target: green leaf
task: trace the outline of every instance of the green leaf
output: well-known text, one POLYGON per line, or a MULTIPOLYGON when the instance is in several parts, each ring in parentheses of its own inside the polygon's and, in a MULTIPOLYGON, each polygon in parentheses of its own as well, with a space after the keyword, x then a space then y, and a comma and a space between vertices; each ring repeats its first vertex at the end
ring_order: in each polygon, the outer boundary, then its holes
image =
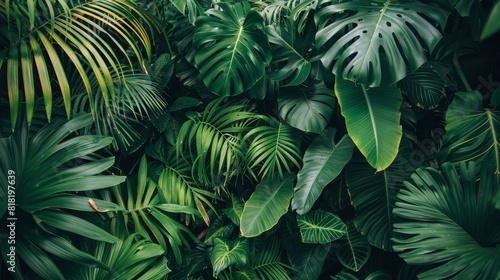
POLYGON ((480 38, 482 40, 484 40, 496 33, 500 30, 500 23, 498 22, 498 18, 500 18, 500 2, 497 1, 489 14, 485 24, 484 24, 480 38))
POLYGON ((288 266, 284 264, 280 261, 282 252, 281 246, 278 238, 275 237, 269 238, 263 241, 263 238, 258 239, 253 239, 252 245, 250 251, 252 258, 250 258, 251 266, 256 274, 254 278, 250 279, 281 279, 285 280, 290 278, 287 272, 288 266))
POLYGON ((248 256, 249 248, 247 239, 239 239, 235 241, 231 241, 226 239, 218 238, 214 238, 214 245, 211 252, 209 254, 210 260, 212 264, 213 270, 213 276, 216 277, 223 270, 227 268, 232 265, 243 266, 247 264, 248 260, 248 256))
POLYGON ((442 165, 440 171, 430 167, 418 169, 397 196, 398 201, 394 210, 394 214, 404 219, 404 222, 395 224, 394 230, 405 236, 395 239, 394 249, 403 252, 399 255, 410 265, 422 265, 431 264, 435 267, 417 276, 423 279, 494 279, 498 277, 500 262, 500 251, 498 245, 500 241, 500 210, 495 208, 491 198, 498 188, 500 181, 500 175, 494 174, 493 167, 483 164, 479 177, 473 161, 468 164, 461 162, 457 171, 453 164, 447 162, 442 165))
POLYGON ((311 64, 308 57, 311 49, 314 38, 313 37, 315 33, 312 29, 301 36, 296 29, 295 22, 289 19, 285 23, 268 25, 266 29, 273 51, 271 64, 275 66, 272 71, 266 75, 273 80, 282 81, 284 86, 294 86, 302 84, 308 77, 311 70, 311 64))
POLYGON ((338 176, 351 158, 354 147, 353 143, 348 135, 344 135, 336 145, 335 140, 336 129, 329 129, 320 134, 311 144, 306 151, 303 159, 304 163, 302 169, 298 172, 297 179, 297 183, 294 189, 294 196, 292 202, 292 210, 296 210, 298 214, 306 214, 312 207, 321 194, 324 188, 338 176))
POLYGON ((334 111, 336 102, 335 97, 331 89, 327 88, 322 81, 317 80, 313 83, 304 83, 298 86, 281 88, 277 99, 280 116, 289 124, 294 127, 306 132, 321 133, 329 123, 334 111))
POLYGON ((316 34, 316 43, 318 47, 326 46, 327 50, 321 57, 322 63, 338 77, 373 87, 379 86, 383 81, 392 84, 404 78, 407 73, 407 65, 412 73, 426 61, 426 52, 430 52, 442 37, 439 30, 434 26, 434 21, 443 30, 447 20, 448 12, 435 6, 417 2, 405 2, 389 0, 383 1, 356 0, 337 4, 337 1, 331 1, 335 4, 325 6, 315 13, 315 19, 318 25, 323 26, 316 34), (330 22, 331 16, 346 12, 346 16, 336 16, 330 22), (382 51, 388 61, 381 59, 382 51))
POLYGON ((252 139, 247 151, 246 158, 249 171, 254 178, 267 176, 272 177, 276 174, 282 177, 285 172, 292 172, 292 166, 299 167, 302 156, 300 149, 301 140, 301 136, 296 129, 288 125, 280 123, 274 119, 268 118, 269 126, 262 125, 254 128, 245 135, 243 142, 252 139), (256 167, 260 169, 257 176, 253 170, 256 167))
POLYGON ((240 197, 236 196, 232 196, 231 199, 231 204, 229 208, 224 208, 223 211, 231 220, 235 225, 240 226, 240 222, 241 216, 243 212, 244 207, 244 203, 242 199, 240 197))
POLYGON ((287 212, 290 201, 293 195, 293 189, 292 185, 296 175, 292 173, 285 173, 281 181, 277 176, 273 179, 265 178, 258 184, 255 191, 246 202, 241 216, 240 225, 241 235, 247 237, 255 237, 268 230, 278 223, 279 219, 287 212))
POLYGON ((426 62, 414 72, 409 75, 398 83, 398 85, 402 92, 404 94, 409 98, 411 102, 417 106, 427 110, 433 109, 437 107, 442 99, 445 95, 446 82, 438 73, 439 64, 432 64, 426 62))
POLYGON ((86 252, 94 256, 105 264, 109 269, 105 270, 85 267, 78 264, 65 266, 64 273, 65 279, 72 280, 136 279, 145 280, 152 279, 157 280, 164 279, 170 271, 166 259, 163 255, 165 252, 160 245, 153 243, 149 240, 137 234, 132 234, 112 244, 101 242, 97 242, 94 247, 84 243, 83 247, 86 252))
POLYGON ((200 77, 208 88, 215 93, 222 96, 237 95, 248 89, 264 76, 266 66, 272 57, 267 37, 263 31, 263 18, 257 11, 251 10, 248 2, 243 2, 232 5, 222 2, 217 5, 219 9, 213 8, 205 12, 206 16, 199 17, 196 21, 197 29, 193 37, 194 57, 195 64, 200 72, 200 77))
POLYGON ((356 227, 372 245, 385 250, 392 250, 392 243, 391 238, 398 235, 392 231, 392 226, 398 219, 391 213, 395 206, 396 196, 404 181, 411 175, 415 168, 416 163, 412 161, 412 154, 409 145, 403 145, 394 163, 388 168, 381 172, 377 172, 365 162, 355 161, 346 167, 346 179, 353 206, 356 212, 354 223, 356 227))
POLYGON ((483 108, 482 105, 483 100, 482 95, 477 91, 472 92, 457 92, 446 114, 446 124, 443 142, 441 150, 438 154, 437 159, 442 163, 446 161, 456 163, 462 161, 469 161, 474 160, 478 165, 484 162, 494 164, 496 174, 500 174, 500 110, 483 108))
POLYGON ((185 97, 184 96, 177 98, 168 108, 169 111, 172 112, 183 110, 189 108, 195 107, 202 104, 202 102, 198 99, 190 97, 185 97))
POLYGON ((335 214, 320 210, 315 210, 302 215, 297 215, 297 221, 300 231, 302 242, 314 244, 326 244, 331 242, 340 238, 345 234, 347 229, 346 226, 339 217, 335 214))
POLYGON ((90 239, 112 243, 117 241, 118 239, 106 231, 91 223, 87 221, 72 215, 61 212, 57 212, 52 210, 42 210, 34 213, 34 219, 42 223, 65 231, 74 233, 90 239))
POLYGON ((353 222, 347 222, 347 229, 345 235, 338 241, 340 244, 335 250, 335 254, 340 262, 344 267, 357 272, 361 269, 368 260, 370 256, 372 247, 368 241, 363 237, 355 227, 353 222))
POLYGON ((347 130, 352 140, 368 161, 377 171, 381 171, 387 168, 394 160, 397 154, 402 135, 402 128, 399 123, 401 114, 399 110, 402 103, 402 97, 399 89, 395 86, 383 86, 375 88, 367 88, 363 85, 356 85, 351 82, 337 77, 335 84, 335 93, 338 99, 341 109, 341 113, 345 117, 346 121, 347 130))
POLYGON ((330 244, 304 244, 299 241, 292 244, 286 245, 291 248, 287 251, 289 260, 295 272, 293 279, 308 280, 314 280, 318 279, 322 271, 323 265, 330 249, 330 244))

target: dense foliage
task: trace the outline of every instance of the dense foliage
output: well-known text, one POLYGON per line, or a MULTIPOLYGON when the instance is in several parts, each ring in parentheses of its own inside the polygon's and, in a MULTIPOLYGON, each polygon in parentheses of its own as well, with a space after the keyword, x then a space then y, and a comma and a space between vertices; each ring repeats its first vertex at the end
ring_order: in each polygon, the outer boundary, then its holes
POLYGON ((472 0, 260 0, 230 1, 180 0, 13 0, 0 2, 0 196, 2 279, 320 279, 500 279, 500 85, 499 2, 472 0), (15 230, 3 224, 15 218, 15 230))

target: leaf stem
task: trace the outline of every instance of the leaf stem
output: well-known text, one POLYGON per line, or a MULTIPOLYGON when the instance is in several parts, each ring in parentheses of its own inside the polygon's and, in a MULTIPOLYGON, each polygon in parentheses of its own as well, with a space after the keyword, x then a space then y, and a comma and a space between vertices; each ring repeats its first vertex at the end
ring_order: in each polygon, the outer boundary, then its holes
POLYGON ((465 87, 468 92, 472 92, 472 89, 466 78, 464 73, 463 72, 458 60, 458 53, 459 52, 455 51, 453 59, 453 64, 455 68, 455 70, 461 81, 465 87))

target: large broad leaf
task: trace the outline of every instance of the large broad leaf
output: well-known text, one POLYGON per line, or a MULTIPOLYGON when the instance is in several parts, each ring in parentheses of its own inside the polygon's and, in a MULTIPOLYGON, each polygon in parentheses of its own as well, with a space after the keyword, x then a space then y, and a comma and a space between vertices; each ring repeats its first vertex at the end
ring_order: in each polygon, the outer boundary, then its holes
POLYGON ((446 71, 446 67, 436 63, 424 63, 422 66, 402 80, 398 84, 403 94, 404 94, 409 98, 411 102, 417 106, 427 110, 436 108, 439 104, 441 100, 445 95, 445 89, 447 85, 446 81, 439 75, 439 71, 446 71))
POLYGON ((293 87, 285 87, 281 88, 277 99, 280 116, 288 123, 292 126, 306 132, 320 133, 328 124, 334 111, 336 101, 332 90, 326 87, 323 81, 316 80, 314 83, 305 83, 301 85, 293 87))
POLYGON ((352 221, 347 224, 347 229, 345 234, 338 242, 341 244, 335 249, 335 253, 338 259, 343 266, 354 271, 359 271, 369 259, 372 247, 366 239, 359 232, 354 225, 352 221))
POLYGON ((275 176, 273 180, 267 178, 263 179, 257 186, 255 191, 245 204, 243 211, 241 215, 240 226, 241 234, 246 237, 255 237, 268 230, 278 223, 279 219, 287 212, 290 201, 293 195, 293 189, 292 184, 296 174, 290 173, 285 173, 282 180, 275 176))
POLYGON ((400 124, 400 107, 402 103, 402 97, 398 88, 394 86, 383 86, 375 88, 368 88, 363 85, 356 85, 352 82, 336 77, 335 90, 341 109, 342 114, 345 118, 348 133, 353 141, 366 158, 369 163, 378 171, 384 170, 392 163, 398 153, 398 149, 402 134, 402 128, 400 124))
POLYGON ((383 80, 391 84, 405 77, 407 72, 406 66, 413 72, 426 61, 426 50, 430 52, 441 38, 439 30, 435 27, 434 22, 444 29, 449 13, 437 7, 417 2, 406 2, 390 0, 383 1, 355 0, 348 2, 329 5, 319 10, 315 15, 316 22, 324 27, 316 33, 316 42, 319 47, 327 46, 327 51, 320 57, 323 64, 339 77, 374 87, 379 86, 383 80), (330 22, 331 16, 343 12, 347 16, 337 16, 330 22), (383 51, 387 61, 380 58, 383 51))
POLYGON ((454 163, 462 161, 475 160, 477 165, 483 162, 494 164, 496 173, 500 175, 500 111, 484 108, 482 107, 483 97, 478 91, 466 92, 456 93, 452 103, 448 109, 446 116, 446 132, 444 136, 442 148, 437 158, 441 162, 449 161, 454 163))
POLYGON ((403 252, 400 256, 409 264, 418 265, 434 264, 438 266, 418 275, 422 279, 497 279, 499 275, 500 259, 500 210, 495 208, 492 198, 500 183, 499 175, 486 165, 482 169, 478 179, 474 161, 468 165, 462 161, 459 167, 459 171, 450 163, 443 164, 440 171, 433 168, 420 168, 412 175, 411 179, 399 193, 394 213, 406 221, 395 225, 395 231, 404 234, 404 238, 396 238, 394 249, 403 252))
POLYGON ((289 260, 295 272, 293 279, 308 280, 316 280, 320 276, 326 258, 331 246, 330 244, 303 244, 299 241, 295 243, 286 246, 292 247, 287 251, 289 260))
POLYGON ((247 239, 240 239, 235 241, 231 241, 226 239, 218 238, 214 238, 214 245, 211 252, 209 254, 213 269, 213 276, 216 277, 223 270, 227 268, 232 265, 243 266, 247 264, 248 258, 249 248, 247 239))
POLYGON ((297 215, 297 221, 301 236, 302 242, 316 244, 316 243, 323 244, 329 243, 340 238, 345 234, 347 229, 346 226, 339 217, 335 214, 320 210, 316 210, 302 215, 297 215))
POLYGON ((351 158, 354 146, 353 143, 348 135, 344 135, 342 139, 336 144, 335 139, 336 129, 330 129, 318 136, 311 144, 306 151, 304 158, 304 164, 302 168, 298 173, 297 178, 297 183, 294 189, 294 196, 292 202, 292 209, 296 210, 298 214, 304 214, 308 212, 321 194, 324 188, 339 175, 344 167, 351 158))
POLYGON ((215 93, 222 96, 237 95, 248 89, 264 76, 266 66, 272 57, 267 37, 263 31, 263 18, 259 13, 250 9, 250 5, 246 1, 232 5, 225 3, 218 3, 219 9, 213 8, 207 11, 205 16, 199 17, 196 22, 197 28, 193 38, 193 46, 195 50, 194 61, 206 86, 215 93))
POLYGON ((267 74, 272 80, 282 81, 285 86, 301 85, 308 77, 311 70, 311 65, 309 56, 314 38, 315 30, 311 30, 301 36, 296 29, 296 23, 289 19, 285 23, 268 25, 266 29, 273 50, 273 54, 271 64, 274 66, 272 71, 267 74))
POLYGON ((409 148, 403 148, 393 165, 381 172, 376 173, 374 169, 365 162, 355 161, 346 167, 347 173, 346 178, 353 205, 356 211, 356 216, 354 223, 356 227, 368 240, 372 245, 385 250, 392 250, 392 243, 391 238, 396 235, 392 230, 392 225, 397 219, 392 213, 395 203, 397 194, 402 185, 403 181, 408 178, 414 170, 416 163, 411 160, 409 148))

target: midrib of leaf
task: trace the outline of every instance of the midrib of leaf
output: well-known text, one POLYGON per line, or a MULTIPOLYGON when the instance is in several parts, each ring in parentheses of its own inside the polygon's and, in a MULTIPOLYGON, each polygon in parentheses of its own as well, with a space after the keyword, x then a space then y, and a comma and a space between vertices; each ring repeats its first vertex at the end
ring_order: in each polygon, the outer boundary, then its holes
POLYGON ((311 228, 315 229, 331 231, 338 232, 342 232, 342 231, 334 229, 335 228, 326 227, 322 226, 318 226, 309 222, 305 221, 301 221, 305 224, 311 228))
POLYGON ((493 121, 492 114, 490 110, 486 109, 486 114, 488 118, 488 122, 491 128, 493 140, 493 145, 495 153, 496 163, 496 169, 495 174, 500 174, 500 154, 499 147, 500 143, 499 143, 497 138, 496 137, 496 133, 493 121))
POLYGON ((364 84, 361 84, 362 89, 367 105, 368 111, 373 129, 374 135, 375 144, 376 156, 376 163, 378 166, 379 152, 379 146, 378 142, 379 142, 377 130, 377 126, 375 120, 373 110, 367 90, 364 84))
MULTIPOLYGON (((384 4, 383 8, 380 11, 380 15, 378 20, 376 24, 370 40, 370 42, 367 49, 369 49, 368 50, 372 48, 372 45, 374 41, 378 36, 376 36, 377 32, 376 31, 379 27, 381 21, 384 16, 387 9, 391 1, 392 0, 387 0, 384 4)), ((363 59, 363 64, 365 64, 367 56, 365 55, 363 59)))
POLYGON ((294 53, 299 57, 300 57, 301 60, 305 62, 307 62, 306 58, 303 57, 300 53, 296 51, 296 49, 285 40, 282 41, 285 42, 286 46, 288 46, 293 52, 294 53))
POLYGON ((233 62, 234 60, 235 53, 237 49, 240 39, 241 35, 243 31, 243 26, 240 26, 237 38, 235 44, 234 48, 233 48, 231 57, 230 62, 228 69, 228 76, 227 74, 224 83, 224 85, 227 85, 228 80, 230 75, 229 74, 230 70, 231 72, 233 62))
POLYGON ((253 227, 253 224, 257 221, 257 217, 262 213, 271 202, 277 194, 279 191, 281 187, 281 186, 282 185, 278 186, 275 192, 267 200, 264 205, 261 206, 259 211, 253 216, 253 220, 252 218, 251 221, 249 228, 253 227))
POLYGON ((351 240, 349 233, 349 230, 346 230, 346 238, 348 242, 351 253, 353 257, 354 265, 355 263, 355 268, 358 268, 357 258, 356 257, 351 240))

